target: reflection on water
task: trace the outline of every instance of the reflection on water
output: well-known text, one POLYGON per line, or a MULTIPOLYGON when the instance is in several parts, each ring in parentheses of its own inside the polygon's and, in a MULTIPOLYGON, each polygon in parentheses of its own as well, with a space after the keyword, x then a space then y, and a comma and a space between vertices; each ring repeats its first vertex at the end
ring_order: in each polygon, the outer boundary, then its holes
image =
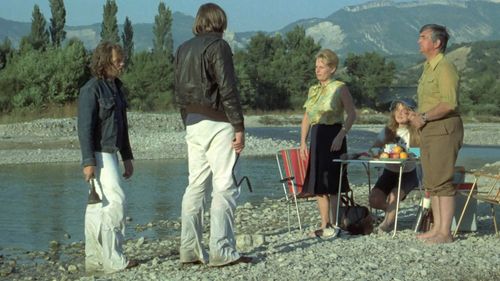
MULTIPOLYGON (((17 247, 25 249, 45 249, 49 241, 54 240, 66 242, 83 240, 83 222, 88 186, 82 179, 80 165, 75 164, 47 164, 13 165, 1 166, 0 179, 0 222, 2 226, 0 234, 0 249, 7 247, 17 247), (68 240, 67 233, 72 237, 68 240)), ((187 160, 174 160, 148 161, 135 161, 135 173, 131 180, 126 181, 124 187, 127 198, 128 207, 127 214, 133 221, 127 225, 127 235, 145 235, 144 233, 136 234, 133 229, 135 225, 165 219, 177 219, 180 215, 180 204, 187 181, 187 160)), ((275 158, 244 159, 244 156, 241 160, 242 174, 250 177, 254 192, 250 194, 245 184, 242 184, 240 202, 259 202, 263 197, 276 198, 282 195, 279 182, 275 158)))
MULTIPOLYGON (((52 239, 66 243, 83 240, 83 219, 88 187, 82 179, 80 166, 76 163, 70 164, 48 164, 12 165, 0 166, 0 251, 5 251, 5 248, 22 248, 28 250, 45 250, 52 239)), ((174 160, 146 161, 135 161, 135 173, 132 179, 126 182, 124 187, 128 203, 128 215, 133 221, 127 225, 127 237, 148 236, 161 237, 161 233, 143 232, 138 234, 134 230, 135 225, 166 219, 177 219, 180 215, 180 204, 187 181, 187 160, 174 160)), ((277 198, 283 196, 282 187, 279 181, 279 175, 275 157, 243 157, 241 161, 241 175, 249 176, 254 192, 250 194, 246 186, 242 186, 240 202, 260 202, 264 197, 277 198)), ((500 147, 488 147, 466 146, 461 150, 457 165, 464 165, 467 169, 480 167, 486 163, 492 163, 500 160, 500 147)), ((298 129, 283 128, 262 130, 250 129, 251 134, 265 137, 297 139, 298 129)), ((363 150, 367 143, 366 139, 373 139, 374 136, 353 132, 350 139, 351 151, 363 150)), ((361 165, 350 165, 349 170, 350 181, 356 185, 367 181, 361 165)))

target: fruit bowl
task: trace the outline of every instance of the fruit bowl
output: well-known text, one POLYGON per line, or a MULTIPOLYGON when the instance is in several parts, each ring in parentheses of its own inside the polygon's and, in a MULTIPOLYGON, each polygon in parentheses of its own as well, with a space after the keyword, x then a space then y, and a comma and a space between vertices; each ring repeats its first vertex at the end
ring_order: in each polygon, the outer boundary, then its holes
POLYGON ((374 155, 374 159, 387 160, 394 160, 399 161, 409 159, 414 159, 413 155, 404 149, 405 148, 396 144, 386 144, 383 150, 378 153, 372 154, 374 155))

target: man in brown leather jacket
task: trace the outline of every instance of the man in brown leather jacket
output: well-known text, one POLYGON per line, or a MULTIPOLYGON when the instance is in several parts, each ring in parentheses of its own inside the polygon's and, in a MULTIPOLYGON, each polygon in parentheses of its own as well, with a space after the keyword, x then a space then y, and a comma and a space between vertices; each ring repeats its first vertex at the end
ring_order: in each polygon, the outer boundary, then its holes
POLYGON ((207 263, 209 258, 211 266, 221 266, 234 264, 240 262, 251 262, 250 258, 242 256, 237 252, 233 229, 236 204, 240 191, 234 184, 232 177, 232 167, 236 159, 236 153, 240 153, 244 147, 244 121, 237 88, 231 49, 227 42, 221 38, 227 26, 226 13, 217 5, 210 3, 200 6, 193 27, 195 37, 183 43, 177 50, 175 61, 175 95, 186 130, 186 140, 188 148, 189 182, 182 200, 182 224, 180 254, 181 263, 207 263), (209 179, 212 178, 212 200, 211 204, 209 256, 203 247, 202 236, 204 205, 204 198, 209 189, 209 179))

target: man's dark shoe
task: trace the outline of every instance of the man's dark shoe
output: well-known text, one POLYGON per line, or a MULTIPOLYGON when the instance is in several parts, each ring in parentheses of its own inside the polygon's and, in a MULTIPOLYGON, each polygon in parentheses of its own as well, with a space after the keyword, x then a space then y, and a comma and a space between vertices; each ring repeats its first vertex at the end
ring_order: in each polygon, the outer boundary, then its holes
POLYGON ((253 259, 252 257, 246 256, 240 256, 238 259, 228 263, 219 265, 212 265, 212 267, 221 267, 230 266, 242 263, 251 263, 253 259))
POLYGON ((246 256, 240 256, 240 258, 235 261, 232 262, 227 265, 234 265, 240 263, 251 263, 253 259, 252 257, 246 256))
POLYGON ((129 261, 126 267, 124 268, 127 269, 128 269, 136 267, 140 264, 139 263, 137 260, 129 260, 129 261))
POLYGON ((205 263, 200 260, 194 260, 196 261, 186 262, 181 262, 181 266, 184 267, 189 266, 200 265, 204 265, 205 263))

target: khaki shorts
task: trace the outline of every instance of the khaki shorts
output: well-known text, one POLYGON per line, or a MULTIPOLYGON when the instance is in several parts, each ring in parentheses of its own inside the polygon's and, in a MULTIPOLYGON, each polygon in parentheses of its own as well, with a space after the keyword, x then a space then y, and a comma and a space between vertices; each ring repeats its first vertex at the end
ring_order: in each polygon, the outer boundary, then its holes
POLYGON ((421 161, 423 173, 423 182, 425 189, 429 192, 431 196, 454 196, 456 191, 452 183, 454 174, 455 165, 459 150, 463 143, 463 125, 460 117, 451 117, 446 119, 438 120, 427 123, 422 129, 421 134, 421 161))

